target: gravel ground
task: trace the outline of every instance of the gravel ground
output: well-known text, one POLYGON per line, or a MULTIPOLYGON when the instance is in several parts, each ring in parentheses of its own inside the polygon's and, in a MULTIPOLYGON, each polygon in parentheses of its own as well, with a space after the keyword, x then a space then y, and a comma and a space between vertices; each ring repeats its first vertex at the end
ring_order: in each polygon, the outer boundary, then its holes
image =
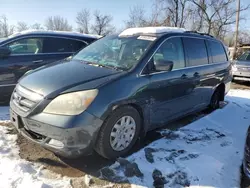
MULTIPOLYGON (((87 174, 88 174, 94 177, 99 177, 99 170, 108 165, 112 164, 115 161, 109 161, 105 159, 101 158, 101 157, 94 153, 93 155, 83 157, 76 159, 64 159, 54 155, 53 153, 44 149, 38 145, 31 142, 19 135, 18 140, 18 144, 20 148, 20 157, 29 161, 40 163, 44 165, 46 169, 50 170, 59 174, 73 178, 82 177, 87 174)), ((167 127, 171 129, 175 129, 186 125, 202 117, 210 112, 206 109, 205 111, 191 115, 170 124, 167 127)), ((142 142, 137 144, 133 152, 138 150, 156 140, 162 136, 156 131, 152 131, 154 132, 150 132, 142 142)), ((236 83, 232 83, 231 88, 234 89, 250 89, 250 83, 242 82, 238 82, 236 83)), ((72 183, 73 187, 87 187, 82 185, 78 180, 72 183)), ((247 187, 247 181, 242 177, 242 187, 247 187)), ((120 185, 114 185, 117 187, 131 187, 125 183, 120 185)))

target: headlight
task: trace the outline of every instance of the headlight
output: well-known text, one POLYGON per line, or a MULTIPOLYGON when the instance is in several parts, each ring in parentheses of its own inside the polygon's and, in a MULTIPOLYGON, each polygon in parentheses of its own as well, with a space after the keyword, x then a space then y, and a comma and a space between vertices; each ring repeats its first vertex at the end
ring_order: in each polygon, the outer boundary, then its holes
POLYGON ((59 95, 59 96, 52 100, 44 110, 45 113, 55 114, 66 115, 77 115, 81 113, 87 109, 87 108, 93 101, 97 95, 98 94, 98 90, 96 89, 92 90, 89 90, 76 92, 59 95))
POLYGON ((232 65, 232 70, 233 72, 237 71, 237 69, 236 65, 232 65))

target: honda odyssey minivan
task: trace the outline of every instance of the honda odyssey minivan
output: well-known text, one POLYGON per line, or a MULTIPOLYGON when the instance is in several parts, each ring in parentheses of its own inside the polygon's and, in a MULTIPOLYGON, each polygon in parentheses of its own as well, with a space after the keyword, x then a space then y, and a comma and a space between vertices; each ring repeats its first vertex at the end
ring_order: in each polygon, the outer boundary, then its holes
POLYGON ((208 107, 215 109, 219 107, 219 102, 223 100, 229 90, 232 77, 231 67, 223 44, 211 36, 200 33, 187 31, 181 28, 161 27, 149 27, 145 28, 130 28, 117 35, 107 36, 91 44, 72 57, 28 73, 20 79, 12 95, 10 103, 11 119, 16 128, 27 138, 60 155, 67 157, 75 157, 90 153, 94 150, 104 157, 110 159, 126 155, 138 139, 143 136, 149 131, 160 127, 173 120, 208 107))

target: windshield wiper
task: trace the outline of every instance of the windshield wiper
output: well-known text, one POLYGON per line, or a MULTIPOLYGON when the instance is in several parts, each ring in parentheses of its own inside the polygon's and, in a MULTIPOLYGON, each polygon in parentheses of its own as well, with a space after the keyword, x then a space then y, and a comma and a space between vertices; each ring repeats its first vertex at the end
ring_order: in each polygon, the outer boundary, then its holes
POLYGON ((126 69, 123 68, 110 65, 101 64, 93 62, 86 62, 86 64, 91 65, 92 65, 105 68, 111 69, 120 70, 124 71, 126 69))

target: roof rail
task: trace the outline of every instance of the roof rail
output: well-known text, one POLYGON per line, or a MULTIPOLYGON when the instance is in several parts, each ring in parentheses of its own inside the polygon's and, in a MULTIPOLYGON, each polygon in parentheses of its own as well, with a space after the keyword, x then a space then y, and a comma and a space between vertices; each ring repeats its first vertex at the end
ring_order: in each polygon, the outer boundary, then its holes
POLYGON ((204 36, 208 36, 214 38, 214 36, 210 35, 210 34, 196 31, 187 31, 184 33, 192 33, 199 34, 204 36))

